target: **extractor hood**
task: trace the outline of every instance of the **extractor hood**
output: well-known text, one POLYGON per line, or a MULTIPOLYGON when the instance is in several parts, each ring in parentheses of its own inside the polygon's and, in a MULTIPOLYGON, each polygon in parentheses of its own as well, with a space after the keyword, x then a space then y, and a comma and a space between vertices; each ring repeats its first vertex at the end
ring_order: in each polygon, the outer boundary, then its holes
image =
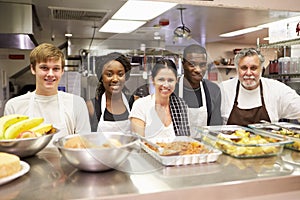
POLYGON ((32 49, 37 45, 33 37, 33 16, 32 14, 33 6, 29 4, 22 4, 12 3, 0 2, 0 18, 3 20, 0 20, 0 48, 26 49, 32 49))

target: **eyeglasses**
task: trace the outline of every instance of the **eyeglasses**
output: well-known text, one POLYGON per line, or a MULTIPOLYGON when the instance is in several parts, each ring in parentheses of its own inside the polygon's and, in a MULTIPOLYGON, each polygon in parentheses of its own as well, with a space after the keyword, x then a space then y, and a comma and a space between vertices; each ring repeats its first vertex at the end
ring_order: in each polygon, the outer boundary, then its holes
POLYGON ((206 68, 207 66, 207 62, 202 62, 198 63, 191 61, 189 61, 185 59, 182 60, 190 66, 194 67, 199 66, 201 68, 206 68))

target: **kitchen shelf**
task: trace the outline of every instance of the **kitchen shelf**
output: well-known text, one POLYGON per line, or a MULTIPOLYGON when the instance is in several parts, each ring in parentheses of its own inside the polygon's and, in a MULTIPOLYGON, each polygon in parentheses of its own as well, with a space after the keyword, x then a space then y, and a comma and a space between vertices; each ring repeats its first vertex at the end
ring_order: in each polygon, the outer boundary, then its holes
POLYGON ((237 68, 233 65, 215 65, 216 68, 220 68, 231 69, 233 69, 237 68))
POLYGON ((226 74, 227 76, 232 69, 236 69, 237 68, 233 65, 215 65, 215 68, 218 69, 225 69, 226 70, 226 74))
POLYGON ((264 48, 276 48, 286 46, 288 46, 300 44, 300 40, 298 37, 297 39, 293 39, 289 40, 276 42, 274 43, 267 44, 263 44, 259 47, 264 48))
POLYGON ((279 79, 294 78, 300 78, 300 74, 298 73, 296 74, 272 74, 264 75, 264 77, 276 79, 279 78, 279 79))

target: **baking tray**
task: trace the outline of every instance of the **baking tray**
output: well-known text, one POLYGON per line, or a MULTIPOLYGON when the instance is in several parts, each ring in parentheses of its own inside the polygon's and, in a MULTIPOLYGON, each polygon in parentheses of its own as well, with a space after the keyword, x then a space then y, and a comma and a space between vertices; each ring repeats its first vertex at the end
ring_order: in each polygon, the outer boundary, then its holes
POLYGON ((300 125, 286 122, 276 122, 278 123, 273 123, 283 127, 294 130, 297 130, 297 133, 292 132, 288 131, 284 131, 279 127, 269 124, 259 123, 253 124, 249 124, 248 126, 253 129, 259 131, 266 132, 273 135, 280 136, 283 138, 287 138, 293 141, 292 143, 288 144, 285 145, 285 147, 296 151, 300 151, 300 125))
POLYGON ((285 144, 292 143, 292 141, 266 132, 257 131, 253 129, 246 127, 234 125, 225 125, 223 126, 209 126, 198 129, 201 133, 201 140, 219 149, 226 154, 238 158, 254 158, 274 156, 281 154, 285 144), (220 137, 219 133, 226 134, 231 134, 238 130, 243 132, 249 132, 251 136, 240 139, 235 140, 227 138, 220 137))
MULTIPOLYGON (((204 146, 211 151, 210 153, 196 154, 185 155, 167 156, 162 156, 150 148, 142 142, 141 143, 141 147, 148 153, 164 166, 185 165, 215 162, 222 153, 222 152, 217 149, 213 148, 209 146, 205 145, 204 146)), ((148 139, 155 143, 158 142, 163 142, 167 143, 179 141, 190 142, 197 142, 202 144, 202 143, 190 137, 186 136, 178 136, 174 138, 158 138, 148 139)))

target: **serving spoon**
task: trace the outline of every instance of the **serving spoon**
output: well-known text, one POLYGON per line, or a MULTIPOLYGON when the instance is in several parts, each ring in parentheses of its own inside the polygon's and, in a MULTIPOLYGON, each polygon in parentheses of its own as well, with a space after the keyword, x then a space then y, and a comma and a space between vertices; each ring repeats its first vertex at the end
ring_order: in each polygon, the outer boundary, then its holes
POLYGON ((180 155, 178 154, 182 151, 178 150, 164 149, 164 148, 153 142, 147 139, 147 138, 140 135, 136 133, 132 132, 133 135, 138 138, 147 143, 158 150, 159 154, 159 155, 164 156, 169 156, 180 155))
POLYGON ((233 140, 237 140, 241 139, 241 137, 236 135, 231 134, 227 134, 217 131, 209 130, 207 127, 206 131, 207 131, 206 135, 207 134, 210 132, 216 135, 216 136, 220 136, 224 138, 233 140))

